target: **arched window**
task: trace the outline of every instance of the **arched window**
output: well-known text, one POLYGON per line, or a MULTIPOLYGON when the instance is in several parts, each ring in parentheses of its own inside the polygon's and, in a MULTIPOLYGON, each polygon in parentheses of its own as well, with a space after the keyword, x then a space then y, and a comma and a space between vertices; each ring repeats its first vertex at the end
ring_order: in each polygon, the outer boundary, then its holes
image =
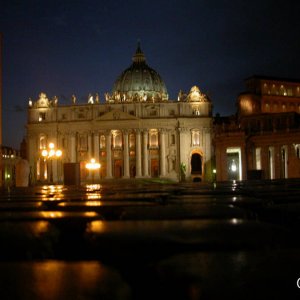
POLYGON ((121 148, 122 146, 122 135, 120 131, 117 130, 113 132, 113 147, 116 148, 121 148))
POLYGON ((41 136, 39 142, 39 148, 42 149, 46 149, 47 141, 46 142, 46 137, 45 136, 41 136))
POLYGON ((277 92, 275 84, 273 84, 271 90, 271 94, 273 95, 277 94, 277 92))
POLYGON ((151 130, 149 134, 150 136, 149 140, 150 142, 150 147, 154 148, 158 147, 158 134, 157 130, 151 130))
POLYGON ((280 87, 279 94, 282 95, 286 96, 287 95, 285 87, 282 85, 280 87))
POLYGON ((270 111, 270 107, 269 103, 266 103, 265 105, 265 109, 268 113, 270 111))
POLYGON ((135 146, 135 136, 132 132, 129 136, 129 146, 130 148, 134 148, 135 146))
POLYGON ((106 147, 106 139, 104 135, 101 135, 100 138, 100 149, 102 149, 106 147))

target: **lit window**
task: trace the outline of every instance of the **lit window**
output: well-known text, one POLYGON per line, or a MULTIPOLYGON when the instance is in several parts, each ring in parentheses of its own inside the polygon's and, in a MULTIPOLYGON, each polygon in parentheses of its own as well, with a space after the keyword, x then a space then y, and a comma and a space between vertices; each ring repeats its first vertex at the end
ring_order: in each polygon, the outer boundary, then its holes
POLYGON ((129 137, 129 147, 131 148, 135 147, 135 135, 134 134, 130 134, 129 137))
POLYGON ((280 87, 280 92, 279 90, 280 95, 282 95, 286 96, 287 94, 285 87, 282 85, 280 87))
POLYGON ((100 147, 101 149, 105 148, 106 144, 105 136, 103 135, 101 135, 100 138, 100 147))
POLYGON ((79 138, 78 143, 79 141, 79 149, 82 151, 86 151, 87 149, 87 136, 81 135, 79 138))
POLYGON ((261 170, 261 148, 256 148, 255 151, 255 156, 256 168, 257 170, 261 170))
POLYGON ((200 146, 200 132, 197 130, 193 131, 192 132, 192 145, 195 146, 200 146))
POLYGON ((120 131, 114 131, 113 134, 113 147, 116 148, 121 148, 122 146, 122 136, 120 131))
POLYGON ((151 130, 149 134, 150 136, 150 147, 158 147, 158 134, 157 130, 151 130))
POLYGON ((46 137, 45 136, 41 136, 43 137, 40 137, 39 146, 40 149, 46 149, 46 143, 47 145, 46 141, 46 137))
POLYGON ((287 91, 287 95, 289 96, 293 96, 293 91, 290 87, 287 91))
POLYGON ((40 112, 39 115, 39 119, 38 117, 39 122, 41 122, 45 120, 46 118, 46 113, 44 112, 40 112))

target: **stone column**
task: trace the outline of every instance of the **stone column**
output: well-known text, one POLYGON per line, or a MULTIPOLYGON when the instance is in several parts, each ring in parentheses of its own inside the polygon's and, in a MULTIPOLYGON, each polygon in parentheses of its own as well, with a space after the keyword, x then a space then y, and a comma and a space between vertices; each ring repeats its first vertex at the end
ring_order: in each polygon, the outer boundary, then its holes
MULTIPOLYGON (((29 164, 31 169, 32 174, 31 172, 32 179, 31 177, 32 182, 30 183, 35 183, 36 180, 38 176, 37 171, 37 162, 39 162, 39 168, 41 168, 41 162, 40 158, 41 156, 39 146, 36 142, 35 138, 30 134, 28 134, 28 145, 27 147, 29 164)), ((39 173, 39 176, 41 176, 41 173, 39 173)), ((41 172, 40 169, 39 172, 41 172)))
POLYGON ((144 177, 149 177, 148 159, 148 130, 145 129, 143 132, 143 173, 144 177))
POLYGON ((111 148, 111 131, 108 131, 106 135, 106 178, 108 179, 112 178, 112 165, 111 148))
MULTIPOLYGON (((94 149, 93 153, 94 155, 94 159, 97 161, 95 162, 99 162, 99 132, 95 132, 94 135, 94 149)), ((96 179, 100 179, 100 170, 96 170, 98 171, 93 171, 95 172, 94 174, 94 178, 96 179)))
MULTIPOLYGON (((89 132, 87 133, 88 145, 87 160, 90 161, 93 157, 94 159, 93 155, 93 151, 92 136, 92 132, 89 132)), ((89 170, 87 178, 89 179, 87 180, 91 180, 93 176, 92 172, 94 172, 94 170, 89 170)))
POLYGON ((141 133, 139 129, 137 129, 136 132, 136 176, 137 178, 142 177, 141 159, 141 133))
POLYGON ((187 152, 187 146, 189 142, 187 138, 186 140, 186 135, 187 129, 184 127, 178 127, 178 165, 179 169, 180 179, 184 181, 185 180, 187 175, 188 175, 188 164, 189 166, 188 158, 186 154, 187 152), (183 174, 182 165, 185 166, 185 171, 183 174))
POLYGON ((92 138, 92 134, 90 131, 88 134, 88 159, 89 161, 92 157, 93 159, 93 151, 92 138))
POLYGON ((123 178, 130 178, 129 165, 129 150, 128 135, 128 131, 126 130, 123 131, 124 143, 123 159, 124 165, 124 173, 123 178))
POLYGON ((76 161, 76 133, 74 132, 72 132, 70 136, 70 162, 75 163, 76 161))
POLYGON ((160 131, 160 177, 165 177, 166 175, 166 157, 165 140, 165 132, 162 128, 160 131))
POLYGON ((211 132, 210 128, 205 128, 204 131, 204 147, 205 151, 204 156, 204 162, 202 175, 204 179, 209 181, 213 181, 212 164, 212 159, 211 161, 212 156, 211 149, 211 132))

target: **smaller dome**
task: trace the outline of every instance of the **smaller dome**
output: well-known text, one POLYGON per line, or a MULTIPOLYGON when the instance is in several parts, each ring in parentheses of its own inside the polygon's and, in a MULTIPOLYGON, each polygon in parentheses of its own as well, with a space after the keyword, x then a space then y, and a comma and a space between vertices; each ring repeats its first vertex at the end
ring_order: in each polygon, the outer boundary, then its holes
POLYGON ((147 65, 146 60, 139 43, 135 53, 133 56, 132 61, 133 61, 130 67, 124 70, 115 82, 112 91, 111 100, 119 102, 122 101, 130 102, 133 101, 152 101, 150 102, 163 101, 168 100, 168 95, 166 87, 161 77, 155 70, 151 68, 147 65))
POLYGON ((201 93, 200 89, 197 86, 193 86, 190 91, 188 95, 187 96, 186 101, 189 102, 205 102, 209 101, 206 95, 202 93, 201 93))

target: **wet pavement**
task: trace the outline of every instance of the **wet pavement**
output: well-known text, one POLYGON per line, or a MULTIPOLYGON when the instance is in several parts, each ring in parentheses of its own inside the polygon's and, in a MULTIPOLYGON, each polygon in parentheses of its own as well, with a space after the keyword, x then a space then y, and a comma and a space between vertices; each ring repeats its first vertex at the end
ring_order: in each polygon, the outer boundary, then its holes
POLYGON ((300 299, 300 279, 300 243, 299 239, 300 221, 300 180, 267 181, 229 182, 213 184, 195 183, 156 183, 148 181, 109 181, 99 184, 76 187, 71 187, 56 185, 2 190, 0 196, 0 299, 192 299, 219 299, 223 298, 240 299, 300 299))

